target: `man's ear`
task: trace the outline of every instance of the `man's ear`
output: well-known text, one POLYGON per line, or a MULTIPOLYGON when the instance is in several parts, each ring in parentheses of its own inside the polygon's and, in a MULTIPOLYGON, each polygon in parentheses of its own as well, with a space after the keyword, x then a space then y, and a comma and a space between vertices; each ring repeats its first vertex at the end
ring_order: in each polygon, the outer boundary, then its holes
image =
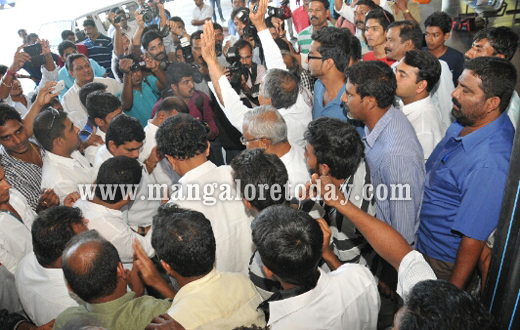
POLYGON ((171 265, 168 265, 165 261, 161 259, 160 262, 162 266, 165 270, 168 275, 172 276, 171 273, 172 275, 172 270, 170 266, 171 265))
POLYGON ((67 281, 66 280, 66 285, 70 292, 75 293, 73 289, 72 289, 67 281))
POLYGON ((65 142, 65 139, 63 137, 59 136, 53 142, 53 150, 56 150, 56 148, 64 147, 63 146, 65 142))
POLYGON ((116 148, 114 141, 110 140, 112 141, 108 141, 107 146, 108 151, 112 154, 113 154, 112 151, 113 150, 116 148))
POLYGON ((450 32, 449 32, 445 34, 443 40, 446 41, 448 40, 451 34, 450 32))
POLYGON ((422 80, 417 84, 416 93, 419 94, 421 93, 427 88, 428 84, 426 80, 422 80))
POLYGON ((171 87, 175 94, 178 90, 178 87, 174 84, 171 84, 171 87))
POLYGON ((69 70, 68 71, 71 77, 75 79, 75 77, 73 73, 73 71, 69 70))
POLYGON ((377 107, 377 102, 375 98, 376 97, 370 96, 366 96, 362 98, 362 102, 364 102, 364 104, 367 110, 371 110, 377 107))
POLYGON ((263 268, 264 272, 265 273, 267 278, 272 279, 273 279, 273 277, 274 273, 268 268, 264 264, 263 268))
POLYGON ((404 43, 407 51, 412 50, 416 49, 415 48, 415 47, 411 39, 408 40, 404 42, 404 43))
POLYGON ((122 277, 126 282, 126 272, 121 262, 119 262, 117 266, 117 273, 118 277, 122 277))
POLYGON ((328 165, 326 164, 319 164, 318 167, 319 174, 320 176, 324 176, 329 175, 330 169, 328 165))
POLYGON ((245 206, 248 210, 252 209, 253 207, 249 201, 245 199, 243 199, 243 202, 245 206))
POLYGON ((489 112, 493 112, 491 111, 498 110, 499 112, 500 103, 501 99, 497 96, 492 96, 494 97, 488 98, 485 102, 485 109, 489 112))
POLYGON ((506 58, 504 54, 498 54, 493 56, 505 59, 506 58))
POLYGON ((177 160, 173 157, 169 155, 166 154, 165 156, 168 161, 172 167, 175 172, 175 170, 177 162, 177 160))
POLYGON ((159 111, 157 114, 157 116, 158 120, 162 123, 166 118, 166 113, 163 111, 159 111))
POLYGON ((207 143, 206 156, 207 157, 209 157, 210 153, 210 149, 211 145, 208 139, 207 143))

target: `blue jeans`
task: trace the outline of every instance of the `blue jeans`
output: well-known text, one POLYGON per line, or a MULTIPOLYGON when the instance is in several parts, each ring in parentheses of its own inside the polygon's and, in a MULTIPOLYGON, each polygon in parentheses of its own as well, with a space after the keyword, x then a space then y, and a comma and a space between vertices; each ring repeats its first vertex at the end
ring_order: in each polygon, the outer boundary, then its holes
POLYGON ((213 21, 216 22, 216 17, 215 6, 215 2, 218 8, 219 14, 222 22, 223 21, 224 21, 222 10, 220 2, 220 0, 210 0, 212 8, 213 8, 213 21))

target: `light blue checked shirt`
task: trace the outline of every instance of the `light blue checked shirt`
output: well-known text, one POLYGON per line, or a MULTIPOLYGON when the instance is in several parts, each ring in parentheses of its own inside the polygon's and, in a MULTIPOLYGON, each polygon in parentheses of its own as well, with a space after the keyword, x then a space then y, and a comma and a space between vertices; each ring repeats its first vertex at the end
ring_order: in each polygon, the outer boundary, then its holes
POLYGON ((419 216, 423 195, 425 176, 424 158, 422 148, 416 136, 414 129, 403 113, 392 106, 377 123, 371 132, 366 125, 364 138, 366 158, 370 169, 376 202, 376 216, 393 227, 411 244, 415 242, 415 235, 419 225, 419 216), (409 200, 399 200, 399 185, 409 185, 409 200), (385 189, 388 193, 385 199, 384 193, 385 189))

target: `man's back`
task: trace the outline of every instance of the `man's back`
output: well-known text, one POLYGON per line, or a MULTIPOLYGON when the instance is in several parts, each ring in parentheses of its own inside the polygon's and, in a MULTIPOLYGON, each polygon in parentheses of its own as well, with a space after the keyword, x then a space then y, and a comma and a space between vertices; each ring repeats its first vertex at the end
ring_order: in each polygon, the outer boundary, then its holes
POLYGON ((80 299, 68 290, 64 276, 61 268, 45 268, 40 265, 37 260, 35 254, 31 251, 20 263, 15 274, 18 293, 25 311, 31 320, 38 326, 45 324, 58 316, 63 311, 69 307, 76 306, 80 303, 84 303, 80 299))
POLYGON ((251 235, 251 230, 250 226, 252 219, 246 212, 242 199, 238 198, 231 172, 231 166, 222 166, 218 167, 209 161, 193 169, 184 175, 179 181, 184 200, 180 199, 178 194, 173 194, 170 201, 182 207, 202 212, 211 223, 216 241, 216 269, 224 272, 239 272, 247 274, 249 260, 254 251, 251 235), (226 184, 228 193, 222 190, 226 184), (194 199, 188 200, 191 193, 194 199), (209 191, 212 186, 215 191, 209 191), (193 193, 197 188, 199 193, 193 193))
POLYGON ((327 274, 320 270, 321 275, 315 288, 300 295, 269 303, 270 317, 268 325, 273 329, 376 329, 377 319, 380 303, 376 282, 373 276, 366 267, 352 264, 345 264, 332 273, 327 274))
POLYGON ((381 117, 371 132, 365 126, 365 149, 366 157, 371 173, 376 201, 376 217, 389 224, 401 234, 411 245, 415 240, 415 233, 419 224, 419 214, 422 198, 425 175, 423 151, 412 126, 403 113, 392 107, 381 117), (404 196, 400 196, 400 192, 404 192, 404 196), (409 197, 405 192, 409 191, 409 197))
POLYGON ((53 329, 66 329, 67 322, 75 318, 80 318, 93 319, 99 322, 99 325, 107 329, 115 329, 142 330, 150 323, 153 318, 165 312, 171 304, 171 300, 167 299, 162 300, 147 296, 135 298, 135 292, 129 292, 118 299, 109 302, 97 304, 86 304, 85 306, 71 307, 64 311, 56 320, 53 329))
POLYGON ((212 271, 200 279, 189 283, 181 288, 175 297, 172 306, 167 312, 186 329, 231 329, 241 326, 249 326, 253 324, 260 326, 266 325, 263 313, 256 310, 262 300, 250 280, 244 274, 228 273, 220 273, 214 269, 212 271))

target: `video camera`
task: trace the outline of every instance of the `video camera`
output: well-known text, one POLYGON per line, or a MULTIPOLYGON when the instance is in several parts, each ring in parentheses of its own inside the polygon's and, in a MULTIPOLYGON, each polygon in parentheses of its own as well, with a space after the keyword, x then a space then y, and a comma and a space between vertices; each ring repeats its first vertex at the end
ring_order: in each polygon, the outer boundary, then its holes
MULTIPOLYGON (((243 75, 245 81, 249 81, 250 76, 253 83, 256 78, 249 70, 249 69, 240 62, 239 55, 237 47, 229 47, 227 61, 232 64, 226 69, 229 69, 229 79, 230 83, 235 90, 239 95, 242 91, 242 87, 241 84, 243 75)), ((257 98, 259 93, 259 85, 253 85, 250 89, 250 96, 253 98, 257 98)), ((252 71, 256 72, 256 64, 253 63, 252 71)))
POLYGON ((114 23, 118 24, 124 19, 129 20, 130 18, 129 14, 125 13, 123 14, 117 15, 114 19, 114 23))
POLYGON ((188 64, 192 67, 192 77, 194 82, 197 83, 201 83, 203 80, 203 76, 198 65, 194 63, 194 59, 191 48, 191 44, 189 40, 185 37, 180 39, 182 53, 185 61, 188 64))
POLYGON ((278 8, 270 6, 268 6, 267 11, 267 15, 270 17, 274 17, 278 18, 283 19, 285 15, 285 10, 282 8, 278 8))

